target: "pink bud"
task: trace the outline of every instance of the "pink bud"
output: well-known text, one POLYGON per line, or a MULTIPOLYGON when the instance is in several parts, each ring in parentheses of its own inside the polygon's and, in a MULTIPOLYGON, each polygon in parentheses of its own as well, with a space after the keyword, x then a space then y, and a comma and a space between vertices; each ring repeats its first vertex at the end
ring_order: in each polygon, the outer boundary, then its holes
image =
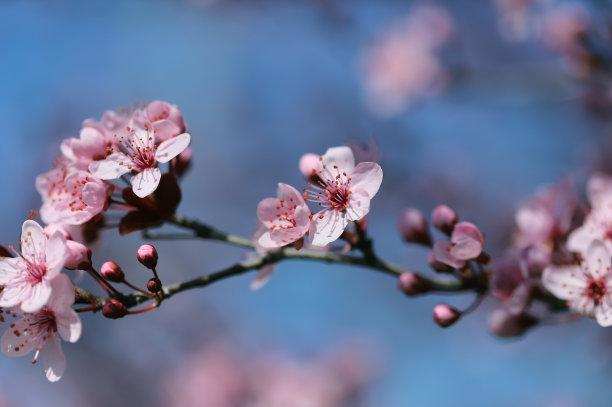
POLYGON ((398 226, 399 232, 404 241, 422 244, 430 247, 432 243, 428 228, 427 220, 419 210, 414 208, 407 208, 398 220, 398 226))
POLYGON ((430 267, 434 270, 438 272, 451 272, 455 269, 454 268, 437 260, 437 259, 434 252, 430 252, 427 257, 430 267))
POLYGON ((111 299, 104 304, 102 308, 102 314, 106 317, 112 319, 117 319, 122 317, 126 315, 128 311, 124 304, 116 300, 111 299))
POLYGON ((439 205, 433 210, 432 215, 432 223, 434 227, 448 235, 450 235, 454 227, 458 220, 457 214, 454 210, 449 207, 445 205, 439 205))
POLYGON ((502 308, 493 311, 490 316, 488 322, 488 326, 491 332, 496 335, 502 337, 510 337, 519 336, 525 333, 530 328, 538 323, 538 319, 526 313, 512 314, 507 310, 502 308))
POLYGON ((66 240, 66 247, 67 257, 64 264, 64 267, 69 270, 87 270, 91 268, 92 264, 91 258, 92 254, 90 249, 84 245, 80 243, 70 240, 66 240))
POLYGON ((318 179, 317 171, 318 171, 320 164, 320 156, 311 153, 307 153, 302 156, 299 162, 299 167, 300 171, 304 177, 308 180, 314 180, 318 179))
POLYGON ((434 322, 440 326, 445 328, 450 326, 456 322, 461 316, 461 313, 457 310, 445 304, 437 304, 433 311, 433 318, 434 322))
POLYGON ((428 283, 421 277, 415 273, 411 272, 405 272, 400 275, 398 282, 398 289, 405 293, 406 295, 411 296, 422 294, 428 292, 430 288, 428 283))
POLYGON ((146 244, 141 246, 138 250, 137 255, 137 259, 146 267, 150 269, 154 269, 157 265, 158 255, 156 249, 151 245, 146 244))
POLYGON ((147 285, 147 289, 151 292, 156 293, 162 290, 162 285, 161 281, 157 278, 152 278, 148 281, 147 285))
POLYGON ((64 236, 66 240, 71 240, 71 237, 67 230, 62 226, 58 224, 48 224, 44 229, 45 234, 50 237, 52 235, 57 231, 58 231, 64 236))
POLYGON ((120 283, 124 281, 124 273, 121 268, 118 264, 112 261, 107 261, 102 265, 101 269, 101 273, 104 278, 109 281, 113 282, 120 283))

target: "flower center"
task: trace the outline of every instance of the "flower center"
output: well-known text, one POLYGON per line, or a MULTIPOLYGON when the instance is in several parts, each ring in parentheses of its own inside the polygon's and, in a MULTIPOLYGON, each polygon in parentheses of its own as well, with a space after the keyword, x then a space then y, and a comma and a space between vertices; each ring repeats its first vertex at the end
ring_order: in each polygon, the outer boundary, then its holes
POLYGON ((586 296, 591 300, 595 302, 596 306, 599 303, 603 296, 607 293, 607 289, 606 284, 603 277, 596 280, 592 278, 588 284, 585 291, 586 296))
POLYGON ((156 149, 154 136, 155 130, 151 131, 150 127, 146 122, 144 125, 144 131, 140 129, 135 129, 129 126, 125 128, 128 132, 128 136, 127 139, 122 137, 119 141, 132 161, 132 166, 128 165, 128 169, 133 169, 140 172, 148 168, 153 168, 156 164, 155 153, 156 149))
POLYGON ((307 188, 303 188, 304 200, 309 200, 317 203, 324 208, 320 212, 330 210, 334 210, 340 212, 345 212, 349 204, 351 195, 350 184, 351 178, 347 176, 347 172, 341 172, 336 164, 331 168, 323 164, 321 169, 317 174, 320 178, 315 185, 309 182, 307 188))
POLYGON ((280 229, 288 229, 296 227, 296 222, 294 218, 295 210, 297 208, 297 204, 295 203, 293 198, 290 198, 290 202, 285 201, 284 199, 280 199, 276 207, 277 212, 275 213, 275 217, 268 220, 271 225, 269 228, 272 231, 277 228, 280 229))

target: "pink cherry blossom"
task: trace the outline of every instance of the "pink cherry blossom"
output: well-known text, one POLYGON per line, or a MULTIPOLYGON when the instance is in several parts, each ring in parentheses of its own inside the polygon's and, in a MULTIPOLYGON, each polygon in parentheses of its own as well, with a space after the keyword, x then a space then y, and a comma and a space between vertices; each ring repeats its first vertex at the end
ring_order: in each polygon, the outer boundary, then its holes
POLYGON ((46 223, 58 223, 74 225, 82 224, 103 211, 107 198, 105 183, 88 172, 77 169, 61 162, 57 168, 38 176, 36 180, 36 187, 43 200, 43 204, 40 211, 42 220, 46 223))
POLYGON ((83 125, 78 139, 73 137, 63 141, 60 147, 62 154, 70 164, 81 170, 86 170, 92 161, 105 158, 111 147, 111 141, 105 133, 103 128, 97 122, 92 122, 88 125, 83 125))
POLYGON ((371 200, 377 192, 381 184, 383 176, 382 169, 378 164, 371 162, 363 162, 355 166, 353 153, 349 147, 332 147, 322 157, 317 173, 320 179, 319 184, 309 184, 309 188, 304 188, 304 196, 306 200, 319 204, 323 208, 313 216, 309 233, 312 245, 324 246, 340 237, 349 221, 357 221, 361 219, 369 212, 371 200))
POLYGON ((190 142, 190 135, 186 132, 156 145, 156 131, 152 125, 145 123, 143 127, 135 126, 133 122, 132 125, 127 127, 128 133, 125 137, 118 138, 124 152, 114 152, 101 161, 95 161, 90 164, 89 169, 93 175, 104 180, 117 178, 129 172, 136 173, 130 178, 134 194, 141 198, 145 197, 155 191, 161 179, 161 173, 157 163, 166 163, 186 149, 190 142))
POLYGON ((153 101, 146 106, 145 111, 146 118, 154 127, 157 130, 156 135, 158 140, 163 141, 167 140, 180 134, 185 132, 185 126, 181 112, 176 105, 171 105, 163 101, 153 101))
MULTIPOLYGON (((254 291, 258 290, 264 286, 269 280, 276 266, 276 262, 262 267, 258 269, 256 274, 250 285, 250 289, 254 291)), ((257 255, 264 255, 268 252, 275 249, 262 246, 259 242, 259 240, 264 233, 269 233, 269 229, 267 227, 261 226, 253 235, 252 237, 255 248, 256 254, 254 253, 249 254, 249 257, 253 258, 257 255)))
POLYGON ((481 254, 485 239, 484 236, 474 224, 467 222, 460 222, 455 225, 450 240, 442 240, 435 243, 434 248, 434 254, 437 260, 443 263, 456 268, 461 268, 470 260, 475 259, 481 254))
POLYGON ((261 201, 258 206, 257 211, 258 218, 268 230, 262 234, 258 241, 261 246, 269 248, 281 247, 290 244, 303 237, 309 231, 311 213, 302 196, 296 189, 289 185, 282 183, 278 183, 278 198, 267 198, 261 201))
POLYGON ((34 350, 37 350, 31 362, 35 364, 40 354, 47 379, 52 382, 58 381, 63 375, 66 365, 66 360, 62 350, 59 337, 69 342, 75 342, 80 338, 82 327, 81 322, 77 314, 71 307, 74 302, 74 291, 73 286, 67 275, 60 274, 51 281, 53 293, 48 302, 42 309, 32 312, 16 312, 24 317, 12 323, 2 336, 0 345, 4 354, 11 357, 25 356, 34 350))
POLYGON ((28 220, 23 223, 20 245, 21 245, 21 253, 15 252, 16 257, 10 258, 4 257, 0 259, 0 284, 4 287, 0 294, 0 307, 11 307, 20 305, 24 312, 34 312, 40 310, 48 301, 52 292, 51 282, 60 272, 66 260, 66 240, 62 233, 57 231, 48 239, 42 227, 34 221, 28 220))
POLYGON ((542 282, 545 288, 558 298, 568 301, 569 308, 579 314, 596 319, 601 326, 612 326, 612 253, 601 240, 595 240, 588 246, 585 259, 578 265, 556 266, 549 266, 543 271, 542 282))
POLYGON ((585 219, 582 225, 569 234, 567 241, 567 249, 574 252, 584 255, 587 249, 594 240, 602 240, 608 249, 612 251, 612 180, 608 177, 600 175, 596 175, 589 180, 587 187, 588 197, 592 207, 590 212, 585 219))

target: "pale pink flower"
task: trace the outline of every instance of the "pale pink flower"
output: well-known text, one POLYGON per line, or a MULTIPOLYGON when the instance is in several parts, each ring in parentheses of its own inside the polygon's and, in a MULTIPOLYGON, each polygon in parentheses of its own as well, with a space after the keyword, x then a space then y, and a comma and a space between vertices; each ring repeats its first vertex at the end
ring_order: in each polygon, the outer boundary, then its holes
POLYGON ((74 225, 82 224, 103 211, 107 198, 105 183, 88 172, 61 163, 58 167, 44 174, 39 175, 36 180, 36 187, 43 201, 40 212, 42 220, 46 223, 60 223, 74 225))
POLYGON ((499 30, 502 35, 507 41, 514 42, 520 42, 525 40, 530 36, 533 27, 534 19, 533 7, 539 0, 496 0, 494 4, 498 7, 499 17, 498 24, 499 30))
POLYGON ((259 203, 257 210, 258 217, 261 222, 268 230, 262 234, 258 241, 261 246, 268 248, 275 248, 284 246, 294 242, 304 236, 309 231, 311 213, 302 196, 297 190, 288 184, 278 183, 278 190, 277 194, 278 198, 266 198, 259 203))
POLYGON ((299 165, 299 169, 305 179, 309 180, 314 181, 318 179, 317 173, 320 163, 320 156, 312 153, 306 153, 300 158, 299 165))
POLYGON ((612 179, 602 175, 595 175, 589 181, 587 187, 587 195, 592 206, 590 212, 585 219, 582 225, 569 234, 567 241, 567 250, 584 255, 591 242, 595 240, 599 240, 603 241, 607 248, 612 251, 612 179))
POLYGON ((142 127, 132 125, 127 127, 128 135, 119 139, 124 152, 114 152, 101 161, 95 161, 90 164, 89 169, 94 176, 103 179, 114 179, 129 172, 136 173, 130 178, 134 194, 141 198, 145 197, 155 191, 161 179, 161 173, 157 163, 166 163, 186 149, 190 142, 190 136, 187 132, 157 144, 155 130, 150 124, 146 124, 142 127))
POLYGON ((34 312, 16 312, 24 317, 12 323, 1 338, 1 347, 4 354, 11 357, 25 356, 34 350, 37 350, 31 362, 35 364, 40 354, 47 379, 52 382, 58 381, 62 376, 66 367, 66 360, 62 350, 59 337, 69 342, 75 343, 80 338, 82 327, 80 319, 75 311, 70 307, 74 302, 74 291, 73 286, 68 276, 62 274, 55 277, 51 282, 53 293, 48 302, 42 309, 34 312))
POLYGON ((454 226, 450 240, 441 240, 435 243, 434 248, 434 253, 437 260, 443 263, 456 268, 461 268, 465 265, 467 261, 475 259, 481 254, 485 240, 484 236, 474 224, 467 222, 459 222, 454 226))
POLYGON ((97 122, 92 122, 83 126, 80 132, 79 138, 71 138, 63 140, 60 147, 62 154, 70 164, 81 170, 86 170, 91 162, 95 160, 104 159, 110 150, 111 144, 110 140, 105 133, 103 128, 97 122))
POLYGON ((16 257, 12 258, 4 257, 0 259, 0 284, 4 287, 0 294, 0 307, 11 307, 20 305, 24 312, 34 312, 40 310, 48 301, 52 292, 51 282, 60 272, 66 260, 66 240, 62 233, 57 231, 48 239, 42 227, 34 221, 28 220, 23 223, 20 245, 21 245, 21 253, 15 252, 16 257))
POLYGON ((163 141, 167 140, 180 134, 185 132, 185 126, 181 112, 176 105, 171 105, 163 101, 153 101, 146 106, 145 111, 146 118, 154 127, 157 130, 156 135, 158 140, 163 141))
POLYGON ((558 298, 568 301, 569 308, 579 314, 596 319, 601 326, 612 326, 612 253, 602 241, 595 240, 588 247, 585 258, 579 265, 549 266, 543 271, 542 282, 545 288, 558 298))
MULTIPOLYGON (((258 269, 255 276, 250 285, 250 289, 254 291, 258 290, 264 286, 269 280, 276 266, 276 262, 262 267, 258 269)), ((262 226, 253 234, 253 241, 257 255, 265 255, 269 251, 274 249, 267 248, 262 246, 259 242, 260 237, 264 234, 269 232, 269 228, 262 226)), ((255 257, 255 253, 249 253, 250 258, 255 257)))
POLYGON ((324 246, 340 237, 349 222, 361 220, 370 210, 370 201, 377 192, 382 182, 383 174, 381 167, 377 164, 372 162, 363 162, 355 166, 353 153, 349 147, 332 147, 322 157, 317 173, 320 179, 319 184, 309 184, 309 188, 304 190, 304 195, 306 200, 319 204, 323 208, 313 216, 309 233, 312 245, 324 246))

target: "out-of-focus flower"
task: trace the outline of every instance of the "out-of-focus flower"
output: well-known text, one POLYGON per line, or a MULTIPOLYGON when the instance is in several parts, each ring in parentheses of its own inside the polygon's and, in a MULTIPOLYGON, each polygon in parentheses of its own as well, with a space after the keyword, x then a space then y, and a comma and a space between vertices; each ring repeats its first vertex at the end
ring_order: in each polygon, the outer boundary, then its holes
POLYGON ((380 39, 365 50, 363 57, 363 78, 367 105, 373 112, 382 116, 393 116, 420 99, 440 89, 445 81, 445 73, 435 54, 436 50, 449 39, 453 25, 451 16, 443 7, 431 5, 424 5, 416 8, 406 17, 393 23, 383 34, 380 39))
POLYGON ((536 15, 534 12, 534 6, 540 0, 494 0, 499 13, 498 27, 501 34, 507 41, 514 42, 518 42, 526 40, 532 32, 534 21, 536 15))
POLYGON ((319 204, 323 209, 313 215, 309 234, 312 244, 318 246, 324 246, 340 237, 349 221, 357 221, 361 219, 369 212, 371 200, 377 192, 381 184, 383 176, 382 169, 378 164, 370 162, 363 162, 355 166, 353 154, 349 147, 332 147, 322 157, 317 173, 321 179, 321 185, 310 184, 308 189, 304 189, 305 200, 319 204))
POLYGON ((567 241, 567 249, 585 256, 587 249, 594 240, 600 240, 606 245, 609 250, 612 250, 612 179, 606 176, 598 174, 592 177, 589 181, 587 187, 587 192, 588 198, 592 206, 590 211, 581 226, 569 234, 567 241))
POLYGON ((524 313, 514 314, 503 308, 495 310, 489 315, 488 326, 491 332, 496 335, 502 337, 510 337, 519 336, 538 323, 538 319, 530 314, 524 313))
POLYGON ((444 328, 448 327, 454 324, 461 316, 461 312, 454 308, 446 304, 439 304, 434 307, 433 314, 433 319, 435 323, 444 328))
POLYGON ((74 302, 74 291, 73 286, 68 276, 62 274, 57 276, 51 281, 52 295, 46 305, 41 309, 32 313, 16 311, 17 316, 22 314, 23 318, 12 323, 1 338, 1 347, 4 354, 12 357, 25 356, 33 350, 37 350, 31 362, 35 364, 40 354, 47 379, 52 382, 58 381, 62 376, 66 367, 66 360, 62 350, 59 337, 69 342, 75 343, 80 337, 82 328, 80 319, 71 306, 74 302))
POLYGON ((450 240, 441 240, 435 243, 434 248, 434 253, 437 260, 443 263, 456 268, 461 268, 465 265, 467 261, 478 258, 482 252, 483 247, 485 240, 484 236, 474 224, 467 222, 460 222, 455 225, 452 232, 450 240))
POLYGON ((542 276, 542 282, 545 288, 558 298, 568 301, 568 305, 574 312, 591 318, 595 318, 601 326, 612 326, 612 253, 602 241, 594 240, 589 246, 585 254, 585 259, 578 265, 550 266, 545 269, 542 276))
POLYGON ((458 218, 456 212, 451 208, 445 205, 438 205, 432 212, 432 223, 434 227, 448 235, 451 234, 456 223, 458 222, 458 218))
POLYGON ((20 306, 24 312, 34 312, 40 310, 49 300, 53 288, 51 281, 58 276, 65 263, 66 255, 66 240, 62 233, 57 230, 49 239, 39 224, 32 220, 28 220, 23 223, 20 243, 21 247, 21 253, 14 252, 16 257, 11 258, 7 257, 0 258, 0 285, 4 286, 0 294, 0 307, 7 307, 20 306))
POLYGON ((422 244, 427 246, 431 246, 432 242, 428 227, 427 221, 423 215, 418 209, 412 208, 406 208, 398 220, 398 228, 400 235, 404 241, 422 244))
MULTIPOLYGON (((271 276, 273 271, 276 266, 276 263, 272 263, 264 266, 258 269, 255 276, 250 285, 250 289, 254 291, 259 289, 267 283, 271 276)), ((253 233, 252 237, 256 252, 257 255, 265 255, 269 251, 275 249, 264 247, 259 244, 259 240, 261 236, 269 231, 269 229, 262 226, 254 233, 253 233)), ((249 253, 249 257, 251 256, 255 256, 255 253, 249 253)))
POLYGON ((36 180, 36 187, 42 199, 43 203, 40 212, 42 220, 48 224, 55 223, 77 225, 85 223, 104 210, 107 199, 107 191, 104 182, 88 172, 60 163, 58 167, 44 174, 39 175, 36 180))
POLYGON ((257 214, 260 221, 268 230, 260 236, 258 242, 261 246, 269 248, 281 247, 292 243, 302 238, 309 231, 311 213, 302 196, 299 191, 287 184, 278 183, 278 198, 266 198, 259 203, 257 210, 257 214))
POLYGON ((104 180, 117 178, 126 173, 135 172, 131 179, 132 189, 136 196, 143 198, 155 191, 161 179, 161 173, 157 163, 166 163, 178 155, 188 147, 191 137, 186 132, 157 144, 156 132, 154 127, 146 122, 142 128, 133 124, 127 127, 128 135, 119 139, 124 152, 113 152, 103 160, 91 162, 89 169, 94 176, 104 180))

